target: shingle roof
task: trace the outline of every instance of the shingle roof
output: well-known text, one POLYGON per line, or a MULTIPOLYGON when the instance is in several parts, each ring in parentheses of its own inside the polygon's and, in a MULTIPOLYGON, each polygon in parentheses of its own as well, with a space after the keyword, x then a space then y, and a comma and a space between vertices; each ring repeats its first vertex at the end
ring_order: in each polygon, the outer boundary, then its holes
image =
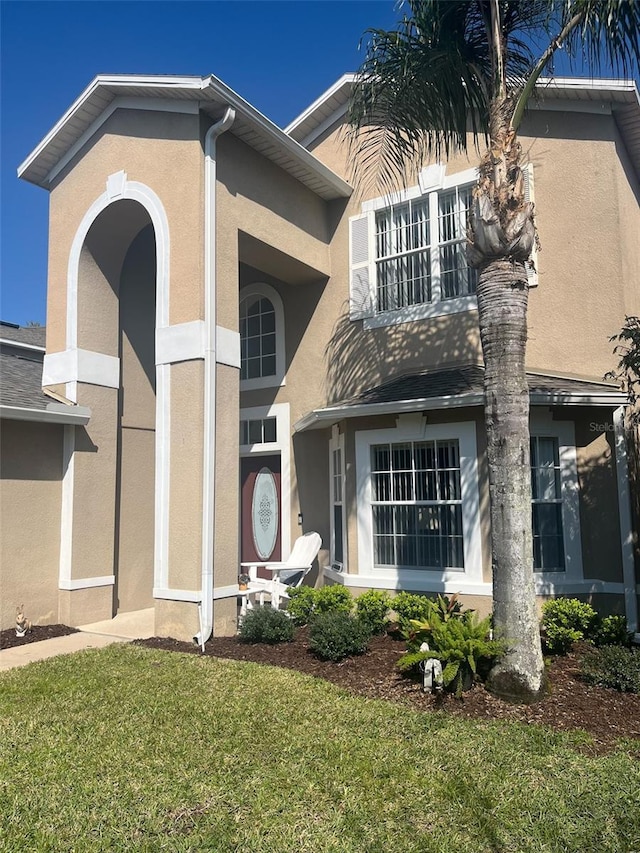
POLYGON ((44 326, 31 327, 21 327, 0 321, 0 339, 10 340, 35 346, 45 347, 45 336, 46 330, 44 326))
MULTIPOLYGON (((484 367, 477 365, 468 365, 402 375, 368 389, 355 396, 309 412, 294 425, 295 431, 321 428, 345 418, 384 414, 478 406, 483 405, 483 389, 484 367)), ((596 381, 532 373, 527 373, 531 405, 599 406, 615 408, 626 403, 626 397, 617 385, 596 381)))
POLYGON ((11 352, 0 350, 0 404, 25 408, 43 410, 52 402, 51 398, 45 395, 42 390, 42 374, 43 364, 41 359, 28 356, 26 350, 24 356, 16 354, 17 350, 11 352))
MULTIPOLYGON (((483 393, 484 367, 476 365, 459 367, 404 375, 367 390, 352 399, 343 401, 337 405, 347 406, 415 400, 483 393)), ((600 394, 608 392, 614 393, 619 392, 618 386, 590 381, 531 373, 526 373, 530 394, 542 393, 565 394, 600 394)))

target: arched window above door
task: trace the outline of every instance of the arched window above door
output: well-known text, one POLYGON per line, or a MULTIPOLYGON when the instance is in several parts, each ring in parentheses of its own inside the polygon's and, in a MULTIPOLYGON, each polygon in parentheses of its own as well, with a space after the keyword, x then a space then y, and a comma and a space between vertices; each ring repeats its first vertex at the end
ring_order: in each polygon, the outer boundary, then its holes
POLYGON ((240 294, 241 386, 242 390, 279 386, 285 384, 284 314, 281 298, 275 289, 267 284, 260 283, 251 285, 243 289, 240 294))

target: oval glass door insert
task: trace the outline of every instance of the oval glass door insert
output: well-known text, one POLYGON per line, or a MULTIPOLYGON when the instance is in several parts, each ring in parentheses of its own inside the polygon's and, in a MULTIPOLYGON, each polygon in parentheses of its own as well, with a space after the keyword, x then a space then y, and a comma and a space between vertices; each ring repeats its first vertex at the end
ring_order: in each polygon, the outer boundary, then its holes
POLYGON ((278 515, 278 499, 275 479, 273 474, 268 468, 264 467, 257 474, 254 485, 251 512, 253 539, 255 550, 259 558, 265 561, 269 559, 275 547, 277 538, 279 520, 278 515))

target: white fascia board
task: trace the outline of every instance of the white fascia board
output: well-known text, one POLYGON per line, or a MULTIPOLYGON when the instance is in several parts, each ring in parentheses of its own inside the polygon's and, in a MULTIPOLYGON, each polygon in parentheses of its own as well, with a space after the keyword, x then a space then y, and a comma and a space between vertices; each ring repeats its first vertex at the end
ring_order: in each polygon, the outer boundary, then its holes
POLYGON ((295 423, 293 428, 296 433, 307 429, 322 428, 341 420, 355 417, 370 416, 417 411, 425 411, 441 409, 479 406, 483 404, 483 395, 479 393, 471 393, 464 395, 457 395, 369 404, 353 405, 329 407, 312 411, 295 423))
POLYGON ((284 133, 289 135, 301 124, 328 100, 332 97, 345 85, 353 83, 356 75, 353 73, 347 73, 343 75, 322 94, 316 100, 294 119, 284 129, 284 133))
MULTIPOLYGON (((417 411, 429 411, 444 409, 482 406, 484 401, 482 392, 466 394, 368 404, 337 406, 314 410, 304 416, 293 425, 294 432, 301 432, 310 429, 324 428, 331 424, 343 419, 417 411)), ((624 394, 582 394, 574 393, 568 394, 547 392, 530 394, 530 405, 594 406, 615 408, 627 402, 624 394)))
POLYGON ((240 112, 243 117, 256 125, 260 130, 271 138, 275 144, 284 149, 293 157, 300 161, 311 170, 315 172, 335 190, 339 196, 347 198, 351 196, 353 188, 296 141, 289 136, 270 120, 244 99, 212 74, 208 79, 208 87, 230 106, 240 112))
POLYGON ((583 91, 618 92, 637 92, 637 87, 635 81, 616 78, 544 77, 540 77, 536 84, 536 89, 544 89, 583 91))
POLYGON ((27 168, 32 164, 74 115, 82 109, 90 98, 101 86, 129 88, 133 86, 143 86, 153 88, 160 88, 170 86, 184 88, 203 89, 205 81, 199 77, 180 77, 152 78, 136 75, 97 75, 35 148, 18 167, 18 177, 22 177, 27 168))
POLYGON ((26 350, 39 352, 44 353, 45 351, 45 347, 29 344, 4 338, 0 338, 0 345, 4 345, 26 350))
POLYGON ((32 409, 1 404, 0 409, 0 417, 5 419, 36 422, 84 425, 90 421, 91 411, 88 407, 74 406, 66 406, 62 404, 52 404, 45 409, 32 409))

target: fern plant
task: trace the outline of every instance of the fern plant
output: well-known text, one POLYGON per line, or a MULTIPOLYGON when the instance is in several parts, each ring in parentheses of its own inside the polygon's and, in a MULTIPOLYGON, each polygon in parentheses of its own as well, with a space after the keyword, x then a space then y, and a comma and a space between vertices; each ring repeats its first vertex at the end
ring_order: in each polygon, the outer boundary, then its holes
POLYGON ((466 685, 470 685, 479 672, 487 672, 492 664, 506 650, 503 642, 491 639, 491 617, 480 620, 473 611, 466 611, 458 618, 450 618, 445 621, 434 609, 428 620, 411 620, 412 632, 408 651, 399 661, 397 666, 404 671, 412 670, 422 661, 430 659, 438 659, 443 667, 443 682, 446 688, 453 691, 460 696, 466 685), (428 649, 420 649, 426 642, 428 649))

